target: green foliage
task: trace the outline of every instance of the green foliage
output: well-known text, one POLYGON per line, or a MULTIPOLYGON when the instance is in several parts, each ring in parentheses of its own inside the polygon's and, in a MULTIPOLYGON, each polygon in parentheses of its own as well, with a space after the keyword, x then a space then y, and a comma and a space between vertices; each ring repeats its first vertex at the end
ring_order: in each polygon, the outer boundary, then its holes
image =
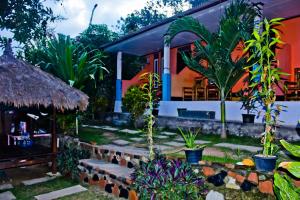
MULTIPOLYGON (((0 31, 5 29, 12 32, 14 36, 13 35, 14 40, 19 42, 25 44, 29 42, 33 39, 40 39, 46 35, 49 22, 53 22, 62 19, 58 16, 55 16, 51 8, 44 5, 44 1, 40 0, 0 0, 0 31)), ((60 0, 52 0, 55 2, 60 0)))
POLYGON ((203 25, 199 23, 199 21, 191 17, 184 17, 173 22, 169 28, 168 33, 170 37, 167 41, 169 43, 178 34, 182 32, 190 32, 195 34, 201 38, 195 42, 195 49, 191 56, 184 54, 182 55, 184 60, 188 67, 204 75, 219 88, 221 99, 221 120, 223 124, 222 133, 222 137, 226 137, 225 122, 225 100, 231 89, 242 76, 245 72, 244 67, 247 60, 244 56, 236 60, 232 59, 231 54, 240 42, 247 40, 250 38, 253 27, 254 18, 257 14, 252 5, 242 0, 238 0, 233 3, 225 10, 225 14, 221 19, 218 31, 214 33, 212 33, 203 25), (208 66, 203 65, 203 60, 208 61, 208 66))
MULTIPOLYGON (((300 189, 293 185, 291 178, 286 175, 283 176, 278 173, 275 173, 274 178, 274 190, 278 199, 285 200, 290 200, 299 199, 300 197, 300 189)), ((279 167, 283 168, 287 170, 294 176, 297 178, 300 178, 300 162, 283 162, 279 164, 279 167)), ((284 148, 288 151, 293 155, 299 158, 300 158, 300 146, 290 144, 284 140, 280 141, 284 148)))
POLYGON ((74 134, 76 126, 76 121, 75 123, 76 115, 74 114, 69 114, 63 113, 65 114, 61 114, 57 115, 57 123, 61 132, 64 134, 74 134))
POLYGON ((61 145, 60 150, 57 156, 57 162, 59 171, 64 175, 71 175, 72 178, 76 178, 78 176, 79 172, 78 167, 80 158, 81 159, 86 159, 90 157, 90 154, 88 150, 81 149, 81 147, 76 144, 72 142, 67 141, 61 145))
POLYGON ((106 70, 102 61, 103 55, 101 51, 92 51, 88 52, 84 50, 83 46, 77 46, 73 40, 68 36, 66 36, 59 33, 57 37, 50 38, 43 41, 39 42, 31 52, 28 52, 29 55, 33 55, 40 58, 40 63, 32 63, 37 64, 43 69, 53 74, 58 77, 71 86, 75 87, 81 90, 85 90, 87 86, 92 80, 94 83, 94 87, 96 87, 96 79, 101 79, 103 76, 103 70, 106 70))
POLYGON ((263 141, 264 147, 263 154, 266 156, 272 155, 276 152, 273 150, 278 148, 276 146, 273 142, 275 138, 276 125, 278 124, 278 119, 281 109, 282 111, 281 105, 275 105, 276 97, 276 89, 277 85, 281 80, 281 75, 287 75, 286 73, 282 72, 280 68, 275 65, 276 61, 275 54, 275 47, 279 44, 283 43, 280 39, 280 32, 278 29, 278 25, 281 25, 280 20, 281 22, 282 18, 276 18, 269 21, 266 19, 260 24, 260 28, 253 30, 253 38, 246 42, 247 47, 245 49, 246 53, 250 49, 251 54, 248 60, 252 62, 246 69, 252 68, 253 64, 257 66, 250 71, 251 75, 251 83, 249 87, 257 91, 254 97, 255 99, 259 99, 262 101, 264 114, 264 120, 266 124, 265 128, 265 132, 263 134, 263 141), (261 27, 265 30, 260 34, 259 31, 261 27), (253 81, 257 79, 260 81, 253 81))
POLYGON ((133 121, 137 120, 138 118, 144 114, 146 106, 146 102, 144 98, 143 97, 143 90, 138 86, 130 86, 132 87, 128 88, 127 92, 126 92, 122 102, 123 104, 123 105, 128 112, 131 113, 133 121))
POLYGON ((146 82, 142 85, 143 95, 143 99, 146 103, 147 108, 147 112, 145 113, 146 129, 149 146, 149 158, 152 159, 154 158, 153 137, 153 134, 154 130, 153 126, 155 122, 155 117, 153 114, 154 107, 158 104, 158 99, 157 95, 158 89, 160 85, 160 79, 158 74, 154 73, 145 73, 141 75, 140 79, 146 82))
POLYGON ((169 160, 164 157, 160 155, 156 155, 154 159, 146 163, 142 163, 135 171, 132 175, 133 184, 133 188, 139 193, 139 198, 143 200, 165 199, 182 200, 182 199, 189 200, 193 200, 201 198, 200 194, 203 192, 204 186, 204 181, 202 177, 193 170, 191 166, 187 163, 180 160, 169 160))
POLYGON ((257 107, 256 104, 258 101, 259 100, 253 97, 254 91, 252 89, 248 88, 247 88, 241 91, 241 97, 242 105, 241 109, 245 109, 247 112, 247 114, 249 114, 255 111, 256 111, 257 107))
POLYGON ((203 148, 203 146, 197 145, 195 142, 195 141, 197 137, 200 132, 200 129, 198 129, 198 130, 194 132, 190 130, 185 133, 181 128, 178 128, 179 132, 180 130, 181 135, 183 138, 185 142, 187 148, 192 149, 196 149, 203 148))

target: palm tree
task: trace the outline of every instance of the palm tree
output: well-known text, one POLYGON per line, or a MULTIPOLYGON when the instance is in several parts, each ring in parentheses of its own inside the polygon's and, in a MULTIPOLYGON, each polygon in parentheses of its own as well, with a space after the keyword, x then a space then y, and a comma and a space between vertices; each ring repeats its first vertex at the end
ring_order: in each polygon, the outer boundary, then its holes
POLYGON ((257 14, 256 10, 250 5, 242 0, 237 0, 228 7, 220 21, 220 24, 217 32, 210 32, 205 26, 201 24, 195 19, 191 17, 184 17, 173 22, 170 26, 168 32, 169 38, 168 42, 170 43, 173 38, 178 34, 182 32, 190 32, 196 34, 200 39, 194 42, 195 46, 194 52, 189 56, 185 54, 182 55, 184 60, 188 67, 204 75, 217 86, 220 92, 221 104, 221 121, 222 125, 221 138, 227 138, 225 124, 226 126, 225 100, 231 89, 243 75, 245 72, 244 67, 247 60, 244 55, 234 61, 231 55, 234 50, 240 42, 248 40, 251 36, 254 24, 253 25, 254 19, 257 14))

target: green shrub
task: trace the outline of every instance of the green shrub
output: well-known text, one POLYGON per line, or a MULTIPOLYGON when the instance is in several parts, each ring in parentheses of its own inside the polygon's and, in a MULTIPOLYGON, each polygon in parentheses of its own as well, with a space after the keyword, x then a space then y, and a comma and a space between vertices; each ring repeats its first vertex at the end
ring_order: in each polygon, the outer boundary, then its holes
POLYGON ((72 142, 65 142, 60 146, 60 151, 57 156, 57 162, 58 170, 64 175, 70 175, 73 179, 77 177, 79 173, 78 165, 80 159, 86 159, 90 157, 90 152, 87 150, 82 149, 81 147, 76 144, 72 142))
POLYGON ((132 117, 132 120, 135 121, 141 116, 142 116, 145 111, 146 106, 146 102, 144 97, 142 96, 144 95, 143 91, 140 87, 136 86, 131 86, 127 91, 123 100, 123 105, 128 112, 131 113, 132 117))

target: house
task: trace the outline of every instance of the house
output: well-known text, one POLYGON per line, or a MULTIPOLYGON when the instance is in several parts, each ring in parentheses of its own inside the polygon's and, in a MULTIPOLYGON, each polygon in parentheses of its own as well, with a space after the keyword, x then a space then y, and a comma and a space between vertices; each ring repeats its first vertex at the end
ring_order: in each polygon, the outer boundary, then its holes
MULTIPOLYGON (((197 19, 211 31, 216 30, 224 10, 231 2, 230 0, 213 0, 201 6, 196 7, 157 23, 146 27, 134 33, 125 36, 116 41, 103 46, 104 50, 108 52, 112 52, 117 54, 117 72, 116 89, 115 112, 121 112, 122 98, 130 86, 138 84, 140 75, 145 72, 154 72, 159 74, 162 78, 162 98, 160 103, 159 112, 159 116, 178 116, 178 109, 182 108, 190 110, 215 111, 216 119, 220 119, 219 98, 219 93, 217 89, 206 80, 202 75, 191 70, 185 65, 181 57, 181 52, 190 52, 197 37, 190 33, 181 33, 175 37, 170 46, 164 42, 167 36, 166 33, 171 23, 177 19, 184 16, 190 16, 197 19), (122 80, 122 57, 128 54, 146 57, 147 63, 139 73, 130 80, 122 80)), ((280 50, 277 50, 278 65, 286 72, 292 75, 286 77, 287 89, 282 86, 278 88, 277 92, 279 103, 287 106, 287 111, 282 113, 280 118, 285 124, 294 126, 300 118, 300 98, 300 56, 297 55, 300 50, 300 1, 296 0, 251 0, 252 3, 259 3, 262 9, 263 16, 269 19, 279 17, 285 18, 281 27, 282 33, 282 39, 285 43, 280 50)), ((246 111, 240 109, 241 105, 236 94, 243 86, 243 78, 232 88, 232 94, 226 103, 226 116, 228 120, 241 121, 241 114, 246 111)), ((257 118, 255 122, 261 122, 262 118, 257 118)), ((236 52, 241 51, 237 48, 236 52)))

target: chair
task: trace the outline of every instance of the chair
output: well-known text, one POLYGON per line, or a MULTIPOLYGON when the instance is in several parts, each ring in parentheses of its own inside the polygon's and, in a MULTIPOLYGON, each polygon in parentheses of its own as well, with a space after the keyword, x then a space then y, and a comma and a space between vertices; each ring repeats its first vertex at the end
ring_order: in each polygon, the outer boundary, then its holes
POLYGON ((206 94, 207 100, 218 100, 220 99, 220 95, 219 90, 215 84, 213 83, 209 83, 206 88, 206 94))
POLYGON ((183 87, 183 93, 182 91, 183 97, 183 101, 192 101, 193 99, 194 94, 193 89, 192 87, 183 87))
POLYGON ((197 78, 195 79, 194 92, 195 97, 194 98, 196 101, 201 100, 206 100, 206 92, 205 81, 206 79, 202 77, 203 78, 197 78))

